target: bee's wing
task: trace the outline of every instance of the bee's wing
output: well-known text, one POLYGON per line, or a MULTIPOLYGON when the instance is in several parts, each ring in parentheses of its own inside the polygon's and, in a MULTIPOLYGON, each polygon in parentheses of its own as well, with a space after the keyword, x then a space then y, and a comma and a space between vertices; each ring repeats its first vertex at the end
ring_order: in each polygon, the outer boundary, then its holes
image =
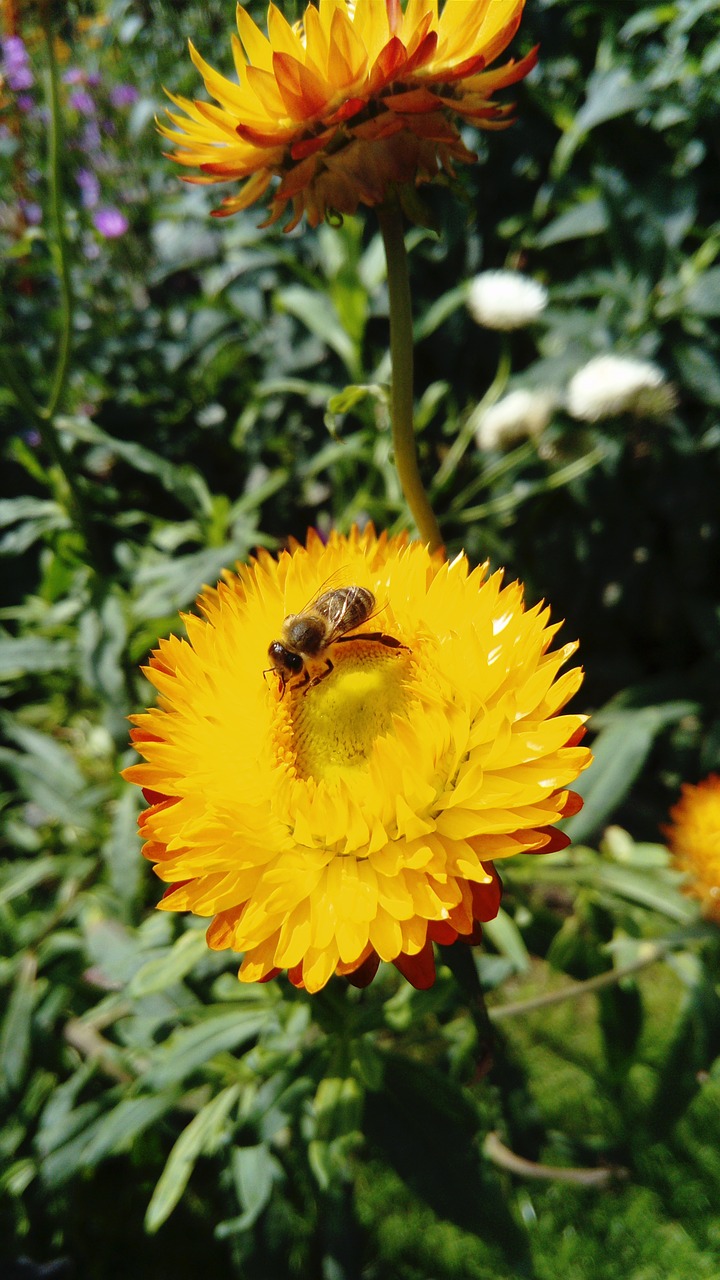
POLYGON ((350 595, 354 584, 343 585, 336 587, 332 587, 316 600, 316 607, 326 619, 328 624, 327 643, 331 643, 339 636, 354 628, 354 624, 351 617, 352 607, 352 599, 350 595), (322 602, 322 608, 319 607, 322 602))
MULTIPOLYGON (((349 594, 353 588, 349 587, 344 594, 337 593, 340 598, 336 602, 331 599, 321 609, 329 624, 329 631, 326 644, 330 644, 335 640, 366 627, 371 620, 384 610, 387 602, 379 604, 370 588, 357 587, 356 590, 369 597, 373 603, 371 608, 367 609, 367 600, 358 608, 359 602, 349 594)), ((330 598, 334 594, 331 589, 330 598)))
MULTIPOLYGON (((327 644, 331 643, 340 636, 360 625, 364 625, 385 608, 385 603, 379 604, 358 624, 348 622, 348 613, 351 608, 351 600, 346 596, 341 596, 337 602, 331 599, 323 603, 322 610, 317 609, 318 602, 325 596, 332 596, 334 592, 356 585, 352 579, 352 569, 348 566, 341 566, 325 579, 310 599, 298 613, 302 614, 319 612, 328 622, 327 644)), ((366 590, 372 590, 369 586, 366 590)))
POLYGON ((302 614, 314 612, 318 601, 324 595, 331 591, 351 584, 351 572, 348 566, 341 566, 324 580, 310 598, 298 612, 302 614))

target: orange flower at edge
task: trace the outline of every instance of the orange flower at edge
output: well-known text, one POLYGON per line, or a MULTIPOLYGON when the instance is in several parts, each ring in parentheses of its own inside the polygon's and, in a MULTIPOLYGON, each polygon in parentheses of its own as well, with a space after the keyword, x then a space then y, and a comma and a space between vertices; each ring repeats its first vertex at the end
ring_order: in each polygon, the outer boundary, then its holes
POLYGON ((268 37, 264 36, 241 5, 236 9, 239 39, 233 35, 233 55, 239 84, 219 75, 190 44, 191 57, 217 105, 168 94, 184 115, 167 112, 175 129, 159 124, 160 130, 177 148, 172 159, 203 172, 185 179, 197 183, 244 180, 240 193, 226 198, 214 216, 228 216, 263 199, 275 178, 280 182, 270 196, 269 224, 276 222, 291 204, 290 230, 305 216, 313 227, 329 213, 353 214, 360 204, 373 206, 384 202, 392 188, 430 182, 444 171, 452 176, 455 162, 471 163, 477 158, 462 142, 457 120, 485 130, 507 128, 512 106, 497 106, 491 95, 523 78, 536 63, 537 50, 494 71, 485 70, 510 43, 519 25, 524 0, 447 0, 440 14, 437 0, 409 0, 404 11, 397 0, 319 0, 319 8, 308 4, 302 23, 292 28, 274 4, 268 9, 268 37))
POLYGON ((702 903, 702 915, 720 925, 720 775, 712 774, 696 785, 682 784, 680 799, 670 811, 671 824, 663 828, 676 869, 686 874, 687 880, 683 887, 685 892, 702 903))

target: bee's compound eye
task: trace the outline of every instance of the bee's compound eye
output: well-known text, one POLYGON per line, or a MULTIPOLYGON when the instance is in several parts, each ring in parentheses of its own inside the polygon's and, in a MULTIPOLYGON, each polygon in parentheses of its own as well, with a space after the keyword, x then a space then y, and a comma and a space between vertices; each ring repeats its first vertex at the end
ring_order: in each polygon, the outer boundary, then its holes
POLYGON ((280 670, 294 674, 299 674, 303 669, 303 660, 301 655, 288 649, 278 641, 273 641, 268 648, 268 656, 273 665, 280 670))

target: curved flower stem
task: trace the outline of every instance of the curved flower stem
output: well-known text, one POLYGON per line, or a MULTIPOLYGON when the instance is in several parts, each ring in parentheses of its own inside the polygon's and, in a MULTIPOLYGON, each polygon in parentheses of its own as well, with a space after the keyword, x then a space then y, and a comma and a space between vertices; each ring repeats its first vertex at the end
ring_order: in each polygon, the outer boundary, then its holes
POLYGON ((488 1012, 490 1021, 495 1022, 522 1015, 612 986, 654 964, 663 958, 670 948, 670 942, 657 942, 646 946, 638 958, 624 966, 613 969, 587 980, 568 984, 561 989, 524 1000, 493 1007, 488 1012))
POLYGON ((413 348, 411 300, 408 265, 400 206, 396 201, 378 206, 377 212, 386 255, 390 314, 390 339, 392 374, 391 406, 392 428, 395 463, 403 492, 415 521, 422 541, 433 551, 442 546, 442 536, 420 477, 413 422, 413 348))
POLYGON ((519 1176, 546 1181, 555 1181, 573 1185, 603 1187, 628 1177, 628 1171, 622 1167, 598 1168, 556 1167, 537 1163, 517 1155, 504 1145, 496 1132, 490 1132, 484 1141, 483 1150, 486 1157, 497 1166, 519 1176))

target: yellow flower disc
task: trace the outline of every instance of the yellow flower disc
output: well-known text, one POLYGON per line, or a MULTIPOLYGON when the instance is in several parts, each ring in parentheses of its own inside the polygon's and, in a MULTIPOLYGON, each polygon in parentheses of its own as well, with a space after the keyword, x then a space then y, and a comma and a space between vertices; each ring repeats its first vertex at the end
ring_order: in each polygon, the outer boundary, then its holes
POLYGON ((665 831, 676 868, 686 874, 687 881, 684 887, 687 894, 701 900, 703 916, 720 924, 720 775, 711 775, 696 785, 686 784, 682 786, 680 799, 670 812, 672 823, 665 831))
POLYGON ((124 775, 146 789, 151 806, 140 818, 146 853, 170 888, 160 907, 214 917, 207 934, 210 946, 244 952, 241 980, 263 980, 286 968, 295 984, 316 992, 337 972, 361 985, 372 978, 380 959, 392 962, 418 987, 434 980, 432 942, 477 941, 477 922, 494 918, 501 898, 493 861, 523 852, 546 852, 568 842, 551 826, 579 805, 567 786, 590 762, 590 751, 578 745, 584 717, 557 714, 582 683, 581 668, 559 675, 575 644, 548 651, 556 630, 541 605, 525 610, 520 584, 502 585, 502 574, 470 569, 464 555, 449 563, 403 536, 389 539, 370 529, 322 542, 315 533, 275 559, 265 552, 198 598, 200 616, 185 617, 188 639, 163 639, 145 670, 160 694, 157 707, 133 718, 135 746, 145 760, 124 775), (342 587, 363 587, 375 597, 374 611, 356 628, 297 661, 294 674, 277 670, 267 655, 271 642, 287 640, 287 615, 307 617, 319 595, 342 587))
POLYGON ((280 181, 270 196, 270 223, 281 217, 289 204, 293 208, 288 230, 305 214, 313 227, 329 213, 353 214, 359 206, 383 203, 392 187, 430 182, 443 170, 452 174, 454 162, 470 163, 477 159, 462 142, 457 120, 485 129, 507 128, 512 106, 497 106, 491 95, 523 78, 536 62, 536 50, 491 72, 486 69, 510 43, 519 25, 525 0, 446 0, 440 13, 437 0, 408 0, 404 10, 399 0, 322 0, 307 7, 302 22, 291 27, 274 3, 269 6, 266 38, 242 6, 237 6, 238 37, 232 36, 237 83, 216 72, 190 44, 191 56, 216 104, 167 95, 184 114, 167 113, 175 129, 160 124, 160 130, 177 148, 173 159, 203 172, 186 180, 201 183, 243 180, 242 190, 224 200, 216 216, 228 216, 264 198, 274 178, 280 181))

